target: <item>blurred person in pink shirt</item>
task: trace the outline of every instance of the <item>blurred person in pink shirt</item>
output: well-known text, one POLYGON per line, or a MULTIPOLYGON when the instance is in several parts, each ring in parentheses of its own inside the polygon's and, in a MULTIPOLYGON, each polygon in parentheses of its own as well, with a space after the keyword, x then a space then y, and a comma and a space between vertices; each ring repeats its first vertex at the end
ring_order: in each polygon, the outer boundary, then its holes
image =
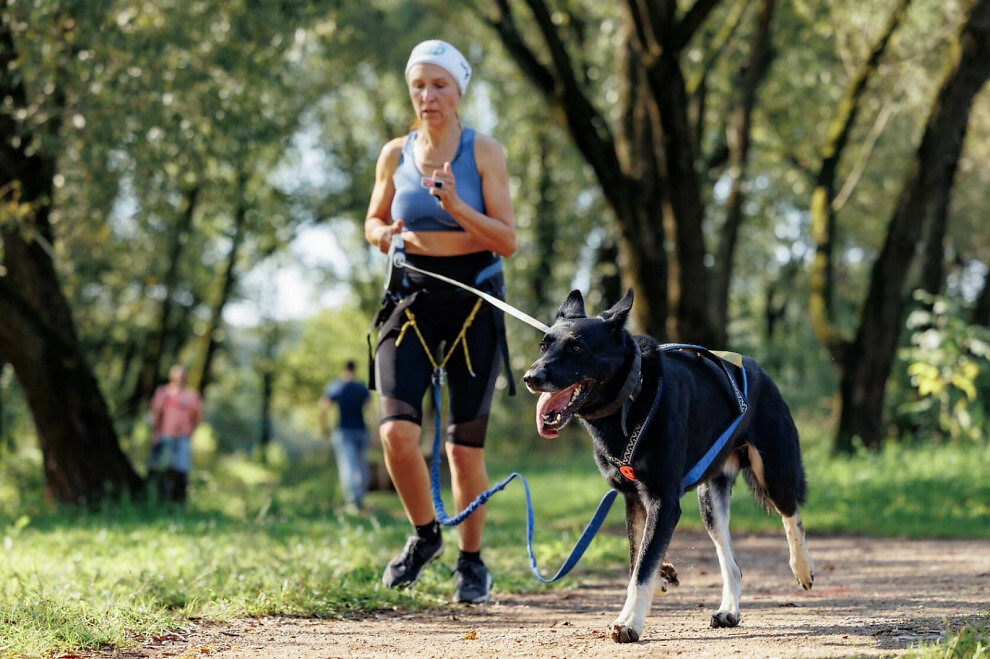
POLYGON ((157 485, 159 501, 185 502, 191 461, 191 436, 202 420, 201 400, 199 394, 186 386, 186 370, 177 364, 170 367, 168 382, 157 388, 151 401, 152 429, 152 448, 149 460, 149 476, 157 485))

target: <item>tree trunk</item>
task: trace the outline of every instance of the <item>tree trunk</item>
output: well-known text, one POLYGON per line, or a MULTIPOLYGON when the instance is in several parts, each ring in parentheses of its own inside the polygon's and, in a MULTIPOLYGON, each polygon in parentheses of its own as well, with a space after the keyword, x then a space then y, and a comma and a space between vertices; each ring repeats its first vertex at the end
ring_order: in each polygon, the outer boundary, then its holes
POLYGON ((550 150, 549 140, 545 133, 540 133, 539 140, 540 173, 537 183, 539 193, 533 221, 535 238, 538 246, 532 280, 533 308, 540 309, 551 307, 547 286, 551 279, 557 249, 552 248, 558 233, 556 229, 558 219, 555 212, 555 208, 547 192, 553 185, 547 160, 550 150))
MULTIPOLYGON (((4 390, 2 386, 0 386, 0 457, 4 453, 4 449, 9 446, 9 438, 6 429, 5 417, 4 390)), ((0 380, 2 380, 3 371, 6 364, 4 358, 0 355, 0 380)))
POLYGON ((218 298, 212 306, 210 321, 204 334, 205 346, 198 372, 190 381, 192 386, 196 387, 201 397, 205 397, 205 390, 211 381, 212 365, 214 357, 219 347, 219 336, 222 330, 224 310, 236 281, 236 266, 244 236, 248 211, 246 193, 246 175, 242 172, 238 178, 237 193, 238 198, 234 215, 233 230, 226 264, 220 283, 218 298))
MULTIPOLYGON (((82 354, 68 304, 63 296, 52 260, 53 233, 50 217, 55 158, 33 144, 57 140, 60 114, 55 112, 45 126, 45 136, 13 119, 21 109, 31 116, 19 67, 6 1, 0 4, 0 96, 13 106, 13 111, 0 113, 0 191, 5 214, 0 217, 0 236, 3 242, 3 271, 0 275, 0 356, 13 365, 33 416, 43 456, 44 471, 49 493, 59 501, 79 503, 138 489, 142 482, 121 450, 103 396, 82 354)), ((71 39, 71 22, 63 24, 67 44, 71 39)), ((51 97, 58 107, 63 103, 58 89, 51 97)))
POLYGON ((983 284, 972 313, 971 323, 982 326, 990 326, 990 264, 985 264, 987 270, 984 276, 983 284))
POLYGON ((922 236, 922 228, 948 197, 962 148, 973 100, 990 78, 990 0, 976 0, 957 40, 950 49, 953 57, 928 119, 914 165, 908 175, 889 226, 885 243, 874 265, 856 336, 844 360, 840 387, 841 409, 836 445, 841 450, 849 450, 858 436, 868 448, 879 448, 883 436, 882 421, 885 386, 895 358, 902 327, 907 296, 903 286, 922 236))
POLYGON ((900 4, 893 11, 884 30, 873 45, 870 54, 853 77, 828 130, 825 143, 822 148, 822 158, 811 199, 811 234, 816 246, 816 253, 809 277, 809 309, 812 328, 820 344, 828 350, 841 371, 845 362, 845 351, 849 342, 836 325, 833 306, 834 275, 833 270, 834 245, 837 241, 835 213, 833 205, 838 166, 860 110, 860 103, 867 87, 893 35, 903 20, 911 0, 900 0, 900 4))
MULTIPOLYGON (((44 475, 49 493, 57 500, 69 503, 83 503, 97 501, 107 497, 115 498, 125 492, 138 493, 142 481, 120 448, 115 430, 97 383, 78 349, 72 328, 55 326, 52 321, 36 311, 36 307, 15 292, 6 277, 0 279, 0 344, 5 356, 14 367, 31 411, 42 451, 44 475)), ((37 279, 34 285, 51 286, 57 282, 37 279)), ((10 249, 9 236, 4 235, 5 248, 10 249)))
POLYGON ((262 326, 262 340, 264 348, 263 358, 258 360, 257 367, 261 374, 262 380, 260 407, 260 426, 259 443, 261 460, 265 461, 267 457, 267 448, 272 438, 273 425, 271 413, 272 398, 276 373, 276 354, 281 335, 281 330, 277 321, 272 318, 266 318, 262 326))
POLYGON ((135 385, 126 402, 124 411, 126 415, 134 417, 151 396, 159 379, 168 338, 172 326, 171 319, 174 302, 173 298, 178 279, 183 249, 188 240, 197 206, 201 186, 196 185, 184 192, 183 208, 177 224, 169 237, 166 271, 163 278, 165 294, 161 304, 157 326, 151 330, 135 385))
MULTIPOLYGON (((705 260, 707 252, 702 225, 704 210, 695 162, 694 131, 688 122, 690 102, 680 64, 680 57, 693 32, 688 23, 690 12, 677 21, 675 0, 665 0, 652 7, 633 0, 627 0, 625 7, 631 19, 630 45, 639 55, 636 60, 643 69, 647 93, 643 96, 652 124, 652 148, 658 163, 660 206, 651 206, 655 214, 659 210, 666 236, 673 240, 674 250, 668 257, 668 302, 673 310, 673 318, 668 320, 668 332, 673 339, 714 346, 717 333, 709 316, 710 282, 705 260)), ((718 2, 696 3, 695 9, 704 4, 709 12, 718 2)))
MULTIPOLYGON (((945 259, 946 255, 945 238, 947 234, 948 226, 951 185, 942 190, 936 191, 939 198, 935 199, 929 221, 925 227, 921 257, 921 272, 920 289, 932 295, 937 295, 942 291, 945 280, 945 259)), ((953 179, 955 169, 954 164, 948 178, 953 179)))
POLYGON ((728 312, 730 287, 739 232, 745 218, 743 211, 745 196, 743 185, 746 180, 751 138, 752 113, 754 108, 758 89, 769 67, 771 57, 772 35, 771 26, 775 8, 775 0, 762 0, 758 14, 756 34, 751 45, 750 57, 740 76, 741 97, 731 116, 727 127, 730 188, 725 204, 726 212, 714 266, 711 318, 717 336, 715 345, 724 346, 728 341, 728 312))
POLYGON ((720 0, 698 1, 678 19, 675 0, 664 0, 650 5, 629 1, 625 3, 626 56, 620 76, 624 113, 617 138, 606 120, 586 95, 553 17, 544 0, 526 0, 534 26, 542 38, 541 52, 549 53, 546 65, 527 43, 507 0, 493 0, 495 15, 486 19, 520 68, 568 128, 577 147, 596 174, 604 196, 614 212, 619 235, 622 269, 639 302, 633 309, 635 328, 663 340, 678 339, 710 344, 717 338, 709 314, 709 274, 705 264, 706 252, 702 224, 704 208, 695 166, 694 133, 689 121, 689 102, 679 60, 686 46, 720 0))
POLYGON ((621 275, 616 265, 619 260, 618 246, 614 240, 606 239, 601 242, 596 251, 595 260, 596 264, 592 272, 591 282, 594 289, 601 296, 596 308, 603 309, 607 308, 622 298, 625 293, 622 284, 621 275))

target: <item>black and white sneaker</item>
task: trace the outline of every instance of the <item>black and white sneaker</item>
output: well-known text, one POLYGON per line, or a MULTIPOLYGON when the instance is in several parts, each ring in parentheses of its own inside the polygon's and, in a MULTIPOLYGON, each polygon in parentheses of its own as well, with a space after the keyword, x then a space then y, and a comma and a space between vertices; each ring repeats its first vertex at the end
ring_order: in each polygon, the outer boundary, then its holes
POLYGON ((430 543, 416 535, 408 536, 407 542, 402 552, 388 564, 381 580, 385 586, 393 588, 409 588, 415 585, 421 576, 423 567, 431 561, 437 558, 443 553, 445 547, 441 536, 436 543, 430 543))
POLYGON ((492 580, 487 568, 482 562, 459 560, 455 569, 456 583, 456 589, 453 602, 476 604, 487 603, 490 599, 490 592, 492 584, 492 580))

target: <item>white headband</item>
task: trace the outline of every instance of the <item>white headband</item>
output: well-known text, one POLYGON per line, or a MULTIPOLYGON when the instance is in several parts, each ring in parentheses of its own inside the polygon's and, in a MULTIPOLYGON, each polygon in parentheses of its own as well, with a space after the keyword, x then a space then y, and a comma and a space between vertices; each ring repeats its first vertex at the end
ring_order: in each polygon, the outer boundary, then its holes
POLYGON ((408 82, 409 69, 418 64, 433 64, 441 67, 451 74, 458 86, 462 95, 464 94, 471 76, 471 68, 465 57, 452 45, 444 41, 438 40, 429 40, 420 43, 413 48, 405 69, 405 75, 408 82))

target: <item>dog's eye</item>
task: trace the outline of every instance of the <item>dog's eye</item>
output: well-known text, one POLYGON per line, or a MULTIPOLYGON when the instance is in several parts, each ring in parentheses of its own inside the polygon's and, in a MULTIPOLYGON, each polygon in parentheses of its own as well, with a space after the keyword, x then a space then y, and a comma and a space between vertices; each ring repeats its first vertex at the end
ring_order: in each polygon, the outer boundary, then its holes
POLYGON ((539 344, 539 352, 541 353, 545 353, 547 349, 547 345, 544 341, 539 344))
POLYGON ((582 351, 582 349, 581 345, 576 343, 572 343, 569 347, 569 348, 571 352, 578 353, 582 351))

